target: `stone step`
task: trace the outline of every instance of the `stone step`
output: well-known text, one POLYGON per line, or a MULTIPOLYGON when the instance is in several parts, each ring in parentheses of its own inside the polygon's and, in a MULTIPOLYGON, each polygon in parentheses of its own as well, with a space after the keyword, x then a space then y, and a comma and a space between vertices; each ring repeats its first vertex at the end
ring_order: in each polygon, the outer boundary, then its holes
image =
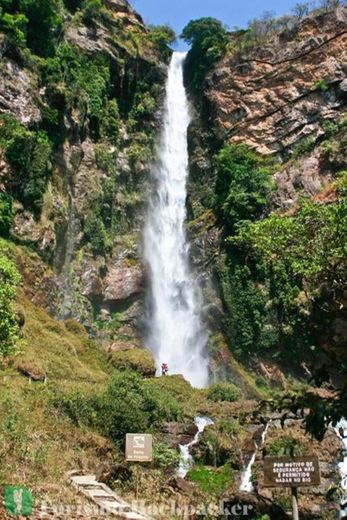
POLYGON ((101 508, 116 518, 130 520, 152 520, 139 511, 132 510, 131 506, 104 484, 97 481, 95 475, 80 475, 73 473, 69 477, 72 484, 83 494, 101 508))

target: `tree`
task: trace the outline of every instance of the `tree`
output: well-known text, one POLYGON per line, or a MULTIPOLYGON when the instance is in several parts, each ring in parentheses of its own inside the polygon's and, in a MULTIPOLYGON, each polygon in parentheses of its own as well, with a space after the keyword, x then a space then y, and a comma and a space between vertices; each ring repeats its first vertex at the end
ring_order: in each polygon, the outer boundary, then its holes
POLYGON ((309 14, 309 3, 303 3, 299 2, 293 7, 292 11, 295 16, 300 20, 309 14))
POLYGON ((219 215, 222 221, 230 227, 230 231, 233 233, 237 224, 243 220, 253 220, 261 215, 265 211, 269 204, 267 197, 271 190, 272 186, 272 182, 269 170, 263 163, 263 159, 259 156, 246 145, 226 145, 221 150, 216 157, 217 170, 216 193, 216 211, 219 215))
POLYGON ((0 253, 0 359, 10 354, 15 349, 18 338, 18 322, 13 307, 16 293, 16 289, 21 279, 19 274, 13 262, 0 253))
POLYGON ((163 55, 167 58, 170 56, 171 52, 169 46, 173 44, 176 39, 176 35, 174 30, 168 25, 160 25, 156 26, 152 25, 149 27, 150 31, 148 37, 149 40, 154 43, 154 44, 163 55))
POLYGON ((29 48, 36 54, 43 56, 51 56, 54 52, 54 42, 57 32, 62 28, 62 19, 60 14, 61 8, 60 0, 19 0, 19 11, 25 15, 28 20, 27 31, 27 43, 29 48))
POLYGON ((212 65, 225 53, 229 39, 226 29, 220 21, 214 18, 208 17, 190 21, 183 31, 181 37, 192 46, 188 54, 186 70, 187 70, 188 79, 194 88, 199 87, 204 79, 206 74, 212 65))
POLYGON ((341 0, 321 0, 320 4, 322 8, 326 11, 329 11, 335 9, 341 4, 341 0))

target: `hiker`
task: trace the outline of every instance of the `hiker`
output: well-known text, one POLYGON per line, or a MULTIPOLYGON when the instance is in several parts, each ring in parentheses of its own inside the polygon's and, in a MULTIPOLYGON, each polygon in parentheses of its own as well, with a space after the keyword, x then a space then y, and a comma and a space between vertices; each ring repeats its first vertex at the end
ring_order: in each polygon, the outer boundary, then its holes
POLYGON ((166 363, 162 363, 161 369, 163 377, 164 376, 166 376, 168 372, 168 365, 166 363))

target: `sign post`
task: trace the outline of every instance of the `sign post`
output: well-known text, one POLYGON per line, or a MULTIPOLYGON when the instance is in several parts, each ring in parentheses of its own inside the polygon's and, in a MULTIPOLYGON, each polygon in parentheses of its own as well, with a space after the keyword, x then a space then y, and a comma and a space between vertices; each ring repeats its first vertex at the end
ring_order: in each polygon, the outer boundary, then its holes
POLYGON ((304 456, 300 457, 264 457, 264 486, 269 487, 290 487, 292 491, 292 498, 293 520, 299 520, 298 503, 298 487, 303 486, 316 486, 320 484, 320 475, 318 458, 314 456, 304 456))
MULTIPOLYGON (((126 434, 126 461, 133 462, 152 462, 153 458, 153 440, 152 435, 148 434, 126 434)), ((136 500, 138 500, 139 474, 138 468, 136 465, 136 500)))
POLYGON ((293 520, 299 520, 298 501, 298 496, 297 487, 293 487, 291 488, 292 496, 292 506, 293 516, 293 520))

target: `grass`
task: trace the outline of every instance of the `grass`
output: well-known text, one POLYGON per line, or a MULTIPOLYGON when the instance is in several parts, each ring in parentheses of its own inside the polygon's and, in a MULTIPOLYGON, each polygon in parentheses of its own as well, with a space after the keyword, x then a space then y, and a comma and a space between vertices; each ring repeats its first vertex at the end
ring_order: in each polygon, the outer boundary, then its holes
POLYGON ((53 319, 43 310, 37 307, 22 295, 20 300, 24 309, 26 320, 24 327, 22 342, 24 346, 22 352, 14 361, 14 369, 19 365, 35 368, 46 375, 49 380, 67 380, 71 379, 85 380, 91 382, 105 382, 111 371, 106 355, 94 342, 88 339, 87 335, 76 334, 67 328, 71 328, 71 321, 66 325, 53 319))
POLYGON ((188 480, 197 484, 202 491, 210 495, 220 496, 226 488, 233 483, 232 470, 229 464, 217 469, 202 465, 196 465, 188 472, 187 477, 188 480))
POLYGON ((137 372, 145 377, 152 377, 155 373, 155 366, 152 354, 149 350, 145 349, 137 348, 127 350, 123 350, 112 352, 110 356, 111 362, 114 367, 119 370, 129 369, 137 372))
POLYGON ((75 469, 80 469, 86 472, 93 472, 99 464, 101 455, 106 463, 118 455, 112 443, 96 433, 83 428, 77 428, 56 409, 54 402, 56 395, 74 390, 79 390, 86 394, 101 392, 105 387, 112 370, 106 355, 98 345, 90 340, 80 327, 70 321, 66 324, 54 320, 43 310, 38 308, 20 293, 19 298, 21 305, 24 309, 26 317, 19 353, 7 363, 7 367, 0 370, 0 485, 8 484, 29 486, 36 497, 51 497, 55 502, 73 500, 76 495, 67 483, 66 472, 75 469), (28 378, 21 376, 17 369, 43 374, 47 376, 47 382, 29 382, 28 378))

